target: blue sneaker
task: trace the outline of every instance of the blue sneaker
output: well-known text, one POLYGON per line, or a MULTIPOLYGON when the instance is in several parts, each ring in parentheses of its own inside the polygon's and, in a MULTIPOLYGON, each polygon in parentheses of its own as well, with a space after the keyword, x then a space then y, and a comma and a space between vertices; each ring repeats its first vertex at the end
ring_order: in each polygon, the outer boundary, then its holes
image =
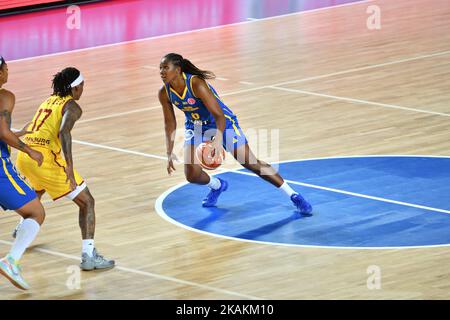
POLYGON ((202 206, 205 207, 212 207, 216 205, 218 198, 222 192, 226 191, 228 187, 228 183, 225 181, 219 178, 217 179, 221 181, 220 182, 221 184, 219 189, 215 190, 211 189, 211 190, 207 196, 203 199, 202 206))
POLYGON ((297 208, 301 214, 310 214, 312 211, 312 206, 299 194, 294 194, 291 196, 291 200, 297 208))

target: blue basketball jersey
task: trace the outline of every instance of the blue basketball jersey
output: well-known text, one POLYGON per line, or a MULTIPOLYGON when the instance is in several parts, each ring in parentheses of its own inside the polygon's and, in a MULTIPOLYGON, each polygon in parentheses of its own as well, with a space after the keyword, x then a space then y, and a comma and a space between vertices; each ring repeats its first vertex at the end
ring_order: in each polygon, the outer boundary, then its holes
MULTIPOLYGON (((202 124, 211 127, 215 127, 215 120, 213 116, 209 111, 202 101, 202 100, 195 96, 192 87, 192 80, 195 75, 188 74, 183 72, 183 76, 185 80, 186 88, 181 96, 171 87, 169 83, 165 84, 166 91, 172 104, 185 113, 186 120, 185 124, 187 128, 193 128, 195 124, 202 124)), ((222 102, 214 88, 208 83, 207 83, 224 113, 225 117, 228 121, 236 118, 235 114, 222 102)))
POLYGON ((24 178, 20 176, 15 167, 11 162, 10 157, 10 146, 5 143, 4 141, 0 140, 0 207, 6 210, 15 210, 21 207, 27 203, 35 199, 36 197, 35 191, 30 187, 24 178))

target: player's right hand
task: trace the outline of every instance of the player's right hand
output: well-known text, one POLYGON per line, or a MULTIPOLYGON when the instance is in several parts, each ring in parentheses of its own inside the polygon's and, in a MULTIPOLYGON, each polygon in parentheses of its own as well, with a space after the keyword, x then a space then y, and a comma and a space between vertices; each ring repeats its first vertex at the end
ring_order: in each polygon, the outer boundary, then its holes
POLYGON ((20 137, 27 134, 33 133, 33 131, 30 131, 26 129, 32 124, 32 122, 28 122, 27 124, 23 126, 23 127, 20 131, 16 132, 16 136, 19 137, 20 137))
POLYGON ((168 156, 168 160, 167 169, 168 174, 171 175, 173 171, 176 171, 173 161, 178 161, 178 160, 175 154, 172 154, 168 156))
POLYGON ((43 160, 43 156, 41 152, 31 149, 29 153, 30 158, 31 158, 37 162, 39 167, 42 165, 43 160))
POLYGON ((220 141, 215 139, 211 142, 211 146, 212 146, 210 155, 212 164, 213 163, 221 163, 222 161, 223 150, 222 141, 220 141))

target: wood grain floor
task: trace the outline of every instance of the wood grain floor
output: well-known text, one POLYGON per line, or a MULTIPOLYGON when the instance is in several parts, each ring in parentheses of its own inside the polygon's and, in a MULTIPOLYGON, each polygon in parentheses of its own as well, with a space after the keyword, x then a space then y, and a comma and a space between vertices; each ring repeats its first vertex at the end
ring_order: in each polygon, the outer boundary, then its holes
MULTIPOLYGON (((23 257, 24 275, 33 288, 27 293, 21 292, 0 278, 0 299, 384 299, 450 299, 450 247, 397 250, 347 250, 270 246, 216 238, 183 229, 169 223, 156 214, 154 207, 157 197, 172 186, 184 181, 182 165, 172 177, 167 176, 163 157, 165 153, 163 120, 156 93, 161 84, 158 73, 159 58, 169 52, 179 52, 203 68, 212 70, 222 79, 211 82, 239 117, 241 126, 246 129, 280 129, 280 160, 349 155, 404 154, 450 155, 450 3, 446 0, 401 0, 397 1, 377 0, 368 2, 141 41, 14 62, 9 63, 10 79, 6 87, 18 96, 12 124, 18 127, 30 120, 40 102, 49 95, 51 76, 64 66, 77 66, 86 77, 85 92, 80 103, 85 113, 73 131, 76 168, 86 180, 96 200, 97 221, 96 244, 102 254, 116 259, 119 267, 106 272, 81 273, 80 288, 71 287, 70 282, 78 264, 81 246, 77 209, 69 200, 51 202, 44 197, 47 219, 32 247, 23 257), (381 30, 367 30, 368 5, 378 5, 381 10, 381 30), (367 268, 372 265, 380 266, 382 289, 367 289, 367 268)), ((19 217, 13 212, 0 214, 0 252, 7 253, 11 240, 10 233, 19 217)), ((179 127, 183 125, 183 114, 177 112, 179 127)))

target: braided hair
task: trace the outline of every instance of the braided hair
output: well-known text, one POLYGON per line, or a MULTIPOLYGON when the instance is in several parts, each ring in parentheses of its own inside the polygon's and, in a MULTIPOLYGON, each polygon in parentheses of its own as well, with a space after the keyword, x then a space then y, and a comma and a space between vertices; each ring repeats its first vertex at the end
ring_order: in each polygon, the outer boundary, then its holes
POLYGON ((71 87, 71 83, 79 77, 80 73, 78 69, 72 67, 68 67, 54 75, 52 82, 53 94, 61 97, 65 97, 72 94, 71 87))
POLYGON ((205 80, 208 79, 212 79, 216 78, 214 73, 210 71, 202 70, 197 67, 191 62, 187 59, 184 59, 180 54, 174 53, 170 53, 166 55, 163 58, 175 65, 180 67, 182 72, 185 72, 194 75, 196 75, 205 80))

